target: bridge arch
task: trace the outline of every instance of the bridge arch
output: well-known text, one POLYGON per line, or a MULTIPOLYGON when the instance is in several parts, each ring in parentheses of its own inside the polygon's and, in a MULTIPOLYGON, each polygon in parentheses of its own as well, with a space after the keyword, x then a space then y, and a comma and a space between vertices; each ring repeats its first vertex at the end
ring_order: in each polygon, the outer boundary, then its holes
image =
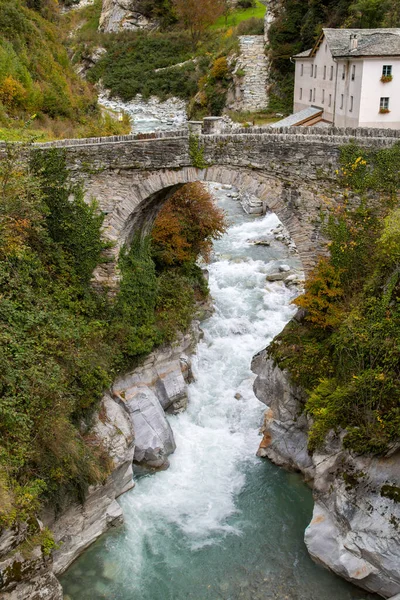
POLYGON ((274 212, 286 227, 296 245, 306 273, 315 265, 319 234, 315 224, 315 194, 305 186, 299 186, 259 170, 225 165, 199 169, 192 167, 185 167, 174 169, 159 169, 155 171, 106 171, 91 179, 86 188, 86 196, 96 198, 105 214, 104 236, 115 244, 110 253, 110 261, 98 267, 93 275, 96 284, 113 288, 118 284, 117 260, 122 245, 129 244, 135 232, 149 232, 159 210, 168 198, 180 187, 188 183, 200 181, 232 185, 240 190, 253 194, 262 201, 266 208, 274 212))

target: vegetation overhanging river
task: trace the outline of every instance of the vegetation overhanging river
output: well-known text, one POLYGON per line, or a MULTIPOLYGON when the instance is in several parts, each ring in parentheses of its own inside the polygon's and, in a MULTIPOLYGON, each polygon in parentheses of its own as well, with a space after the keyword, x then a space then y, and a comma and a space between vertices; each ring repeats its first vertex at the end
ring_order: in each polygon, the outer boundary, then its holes
POLYGON ((228 215, 230 226, 228 232, 214 246, 214 256, 210 266, 210 287, 216 312, 202 324, 205 336, 198 346, 194 362, 196 381, 189 387, 189 406, 186 412, 170 418, 177 445, 169 470, 138 478, 135 488, 120 498, 125 517, 124 526, 104 536, 75 562, 61 579, 67 600, 344 600, 377 598, 345 582, 312 562, 303 543, 303 535, 312 513, 312 492, 297 474, 289 473, 255 456, 260 439, 258 430, 265 407, 255 397, 252 391, 253 376, 250 370, 251 357, 270 342, 292 316, 294 309, 289 305, 294 293, 278 282, 266 285, 265 274, 284 262, 300 269, 297 258, 290 257, 284 244, 272 243, 270 247, 254 245, 250 241, 262 238, 279 222, 273 214, 260 219, 245 215, 237 201, 229 198, 227 192, 215 185, 218 202, 228 215))

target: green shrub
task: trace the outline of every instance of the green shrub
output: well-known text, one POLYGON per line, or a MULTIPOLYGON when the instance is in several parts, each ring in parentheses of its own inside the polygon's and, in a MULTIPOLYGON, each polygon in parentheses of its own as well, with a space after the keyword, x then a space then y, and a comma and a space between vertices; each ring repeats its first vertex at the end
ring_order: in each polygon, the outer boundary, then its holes
POLYGON ((251 35, 264 35, 264 19, 260 18, 252 17, 239 23, 236 29, 236 33, 238 36, 251 35))
POLYGON ((198 76, 195 63, 189 63, 181 67, 173 67, 178 63, 187 61, 193 57, 190 38, 183 32, 157 33, 150 33, 118 34, 111 36, 105 45, 108 51, 98 62, 89 74, 90 80, 94 82, 101 78, 105 86, 110 89, 112 94, 120 97, 124 100, 130 100, 137 94, 142 94, 145 99, 153 95, 163 99, 172 96, 187 99, 196 93, 198 76), (156 68, 165 70, 156 72, 156 68))

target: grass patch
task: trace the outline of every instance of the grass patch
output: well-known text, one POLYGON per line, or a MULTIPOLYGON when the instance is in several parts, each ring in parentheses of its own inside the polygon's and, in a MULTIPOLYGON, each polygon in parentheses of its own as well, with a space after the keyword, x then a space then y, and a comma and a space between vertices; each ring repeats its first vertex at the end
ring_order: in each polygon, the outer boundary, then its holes
POLYGON ((245 125, 249 123, 258 126, 267 125, 278 121, 282 118, 274 115, 269 112, 265 111, 250 112, 244 111, 240 112, 232 111, 228 111, 228 115, 233 121, 237 123, 241 123, 245 125))
POLYGON ((231 12, 227 17, 222 16, 217 19, 214 24, 210 26, 211 30, 223 29, 227 29, 232 27, 236 27, 240 22, 253 18, 264 18, 266 10, 266 6, 257 0, 256 1, 256 6, 251 8, 243 9, 236 9, 231 12))

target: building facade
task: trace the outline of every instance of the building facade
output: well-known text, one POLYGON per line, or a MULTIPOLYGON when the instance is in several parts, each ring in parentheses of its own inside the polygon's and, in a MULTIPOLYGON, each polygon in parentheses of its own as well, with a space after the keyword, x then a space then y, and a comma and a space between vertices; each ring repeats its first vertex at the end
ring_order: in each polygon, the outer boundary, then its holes
POLYGON ((400 128, 400 29, 324 29, 314 48, 294 56, 295 68, 294 113, 298 112, 312 106, 323 110, 322 119, 339 127, 365 127, 400 128))

